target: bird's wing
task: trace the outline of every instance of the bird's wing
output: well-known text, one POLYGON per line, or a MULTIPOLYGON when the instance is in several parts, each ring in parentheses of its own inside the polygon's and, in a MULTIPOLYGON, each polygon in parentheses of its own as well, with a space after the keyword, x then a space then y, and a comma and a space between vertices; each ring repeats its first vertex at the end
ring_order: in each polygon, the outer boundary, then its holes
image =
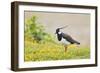
POLYGON ((80 44, 78 43, 80 42, 78 42, 71 37, 70 35, 63 33, 62 32, 62 37, 65 39, 69 42, 73 44, 74 43, 80 44))

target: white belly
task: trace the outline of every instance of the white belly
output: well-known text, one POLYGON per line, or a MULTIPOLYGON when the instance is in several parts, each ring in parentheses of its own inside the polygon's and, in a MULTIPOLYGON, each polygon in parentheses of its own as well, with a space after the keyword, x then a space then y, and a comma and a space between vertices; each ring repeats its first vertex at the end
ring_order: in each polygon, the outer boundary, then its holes
POLYGON ((62 38, 60 42, 60 43, 65 45, 70 44, 68 41, 63 38, 62 38))

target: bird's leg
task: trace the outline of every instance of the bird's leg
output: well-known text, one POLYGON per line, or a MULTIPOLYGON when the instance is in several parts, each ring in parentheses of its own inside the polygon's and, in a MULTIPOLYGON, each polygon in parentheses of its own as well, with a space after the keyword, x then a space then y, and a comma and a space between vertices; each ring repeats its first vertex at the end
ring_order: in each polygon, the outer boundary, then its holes
POLYGON ((65 52, 66 52, 68 47, 67 46, 66 44, 65 46, 65 52))

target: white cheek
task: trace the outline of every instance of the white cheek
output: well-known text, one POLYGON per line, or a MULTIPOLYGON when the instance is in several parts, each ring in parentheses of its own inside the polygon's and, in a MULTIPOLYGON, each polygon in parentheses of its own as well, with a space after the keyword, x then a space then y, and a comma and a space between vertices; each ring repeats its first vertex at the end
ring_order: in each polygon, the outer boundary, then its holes
POLYGON ((61 34, 61 32, 58 32, 58 34, 61 34))

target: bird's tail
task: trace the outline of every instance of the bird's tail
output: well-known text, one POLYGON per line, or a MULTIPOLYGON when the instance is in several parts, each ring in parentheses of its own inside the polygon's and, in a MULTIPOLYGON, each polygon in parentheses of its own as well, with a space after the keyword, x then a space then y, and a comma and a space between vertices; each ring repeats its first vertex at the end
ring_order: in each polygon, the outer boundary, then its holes
POLYGON ((80 45, 80 43, 76 41, 74 42, 79 45, 80 45))
MULTIPOLYGON (((74 44, 75 43, 79 45, 81 44, 78 42, 78 41, 74 40, 74 44)), ((72 44, 73 44, 73 43, 72 42, 72 44)))
POLYGON ((79 44, 81 43, 77 42, 78 45, 81 45, 79 44))

